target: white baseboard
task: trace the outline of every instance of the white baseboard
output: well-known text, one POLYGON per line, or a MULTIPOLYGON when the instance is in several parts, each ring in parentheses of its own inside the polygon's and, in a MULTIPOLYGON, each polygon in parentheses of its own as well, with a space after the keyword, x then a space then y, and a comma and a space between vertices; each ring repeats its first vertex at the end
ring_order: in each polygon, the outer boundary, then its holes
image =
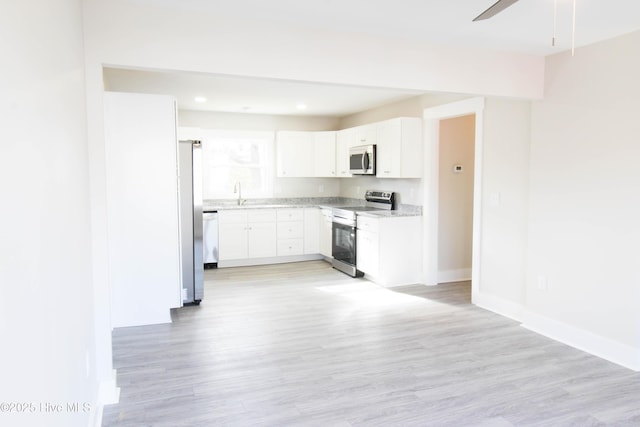
POLYGON ((103 412, 104 406, 99 404, 96 404, 92 406, 91 418, 90 417, 89 427, 101 427, 102 425, 103 412))
POLYGON ((218 261, 218 268, 245 266, 262 265, 284 263, 326 259, 323 255, 317 254, 304 254, 302 255, 283 256, 260 258, 255 258, 218 261))
POLYGON ((534 332, 569 346, 635 371, 640 371, 640 349, 597 335, 593 333, 538 314, 526 309, 522 305, 493 296, 480 293, 472 294, 472 303, 482 308, 512 319, 521 322, 521 326, 534 332))
POLYGON ((101 427, 103 411, 105 405, 116 404, 119 402, 120 390, 116 383, 117 371, 113 369, 110 378, 104 380, 99 383, 97 397, 97 401, 93 408, 92 421, 91 425, 94 427, 101 427))
POLYGON ((465 268, 463 269, 448 270, 442 271, 438 271, 438 283, 448 283, 462 281, 466 281, 471 280, 472 274, 472 268, 465 268))
POLYGON ((529 311, 524 311, 524 318, 523 327, 542 335, 601 358, 635 371, 640 371, 640 349, 600 336, 586 330, 572 326, 567 324, 529 311))
POLYGON ((522 323, 523 306, 520 304, 484 293, 480 293, 480 292, 472 295, 472 303, 484 309, 491 311, 495 313, 509 318, 522 323))

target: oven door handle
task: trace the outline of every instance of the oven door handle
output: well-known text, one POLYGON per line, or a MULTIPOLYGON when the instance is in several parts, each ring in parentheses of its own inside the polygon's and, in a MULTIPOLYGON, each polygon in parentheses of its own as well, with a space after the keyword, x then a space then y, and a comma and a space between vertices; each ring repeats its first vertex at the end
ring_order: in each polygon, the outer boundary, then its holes
POLYGON ((356 226, 355 222, 352 220, 344 218, 334 216, 332 220, 334 223, 351 227, 355 228, 356 226))

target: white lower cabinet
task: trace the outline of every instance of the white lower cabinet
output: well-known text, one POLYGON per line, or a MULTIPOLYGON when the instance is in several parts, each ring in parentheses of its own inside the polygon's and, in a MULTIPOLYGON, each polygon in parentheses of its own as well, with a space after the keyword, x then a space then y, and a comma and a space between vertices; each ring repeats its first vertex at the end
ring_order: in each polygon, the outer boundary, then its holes
POLYGON ((331 258, 332 256, 332 211, 329 209, 320 209, 319 228, 319 251, 321 255, 331 258))
POLYGON ((379 276, 379 240, 378 233, 362 230, 358 230, 357 233, 356 245, 357 255, 357 269, 375 277, 379 276))
POLYGON ((297 239, 278 239, 277 244, 277 252, 278 256, 284 256, 301 255, 303 252, 303 241, 302 237, 297 239))
POLYGON ((421 234, 421 217, 417 216, 407 217, 391 217, 375 218, 358 216, 356 237, 357 269, 365 273, 367 278, 380 285, 389 287, 420 283, 421 279, 421 255, 422 251, 421 234))
POLYGON ((227 224, 219 223, 219 260, 222 261, 228 260, 248 258, 248 232, 246 222, 244 223, 229 223, 227 224))
MULTIPOLYGON (((219 211, 219 267, 263 264, 327 258, 332 257, 332 216, 331 209, 308 208, 284 208, 280 209, 232 209, 219 211)), ((358 215, 356 240, 357 262, 358 270, 363 271, 368 279, 380 285, 389 287, 417 283, 421 282, 421 234, 422 221, 420 216, 406 217, 375 217, 358 215)))
POLYGON ((248 258, 257 258, 272 257, 277 254, 276 245, 276 224, 273 222, 253 223, 249 222, 248 225, 248 258))
POLYGON ((277 255, 282 256, 299 255, 303 253, 304 223, 304 209, 277 209, 277 255))
POLYGON ((315 259, 320 259, 320 210, 316 208, 249 209, 251 208, 219 210, 219 267, 262 264, 315 259))
POLYGON ((306 254, 315 254, 320 253, 320 227, 321 225, 320 220, 321 216, 319 208, 304 208, 304 245, 303 252, 306 254))
POLYGON ((247 211, 227 210, 219 212, 219 261, 248 258, 248 237, 247 211))
POLYGON ((220 261, 253 258, 271 257, 276 255, 276 214, 274 209, 253 209, 251 210, 220 210, 219 215, 219 247, 220 261))

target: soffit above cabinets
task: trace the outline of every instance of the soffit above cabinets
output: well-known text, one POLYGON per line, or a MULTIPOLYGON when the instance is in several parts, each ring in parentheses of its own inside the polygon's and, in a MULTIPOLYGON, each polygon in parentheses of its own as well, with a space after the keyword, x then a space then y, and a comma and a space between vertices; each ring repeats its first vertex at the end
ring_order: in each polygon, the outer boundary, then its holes
POLYGON ((113 68, 104 68, 105 89, 109 91, 165 94, 177 97, 179 109, 190 110, 277 115, 340 117, 420 95, 424 92, 399 89, 388 89, 312 83, 306 82, 241 77, 198 73, 149 71, 113 68), (195 97, 205 97, 207 102, 196 102, 195 97), (302 102, 306 105, 305 109, 297 108, 302 102))

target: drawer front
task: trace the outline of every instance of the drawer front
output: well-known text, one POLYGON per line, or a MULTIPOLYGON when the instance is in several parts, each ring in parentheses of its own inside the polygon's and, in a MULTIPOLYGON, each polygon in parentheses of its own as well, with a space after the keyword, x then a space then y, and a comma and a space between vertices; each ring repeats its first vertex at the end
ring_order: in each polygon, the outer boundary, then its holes
POLYGON ((357 216, 357 229, 369 231, 377 233, 379 229, 379 219, 362 216, 357 216))
POLYGON ((275 209, 248 209, 247 214, 248 222, 275 222, 277 217, 275 209))
POLYGON ((219 223, 223 224, 242 223, 247 223, 247 210, 220 210, 218 215, 219 223))
POLYGON ((283 221, 303 221, 304 209, 277 209, 277 218, 278 222, 283 221))
POLYGON ((303 239, 278 239, 277 246, 277 255, 280 256, 295 255, 299 255, 303 254, 303 239))
POLYGON ((277 222, 277 235, 278 239, 282 239, 303 238, 304 234, 304 229, 302 220, 295 222, 277 222))

